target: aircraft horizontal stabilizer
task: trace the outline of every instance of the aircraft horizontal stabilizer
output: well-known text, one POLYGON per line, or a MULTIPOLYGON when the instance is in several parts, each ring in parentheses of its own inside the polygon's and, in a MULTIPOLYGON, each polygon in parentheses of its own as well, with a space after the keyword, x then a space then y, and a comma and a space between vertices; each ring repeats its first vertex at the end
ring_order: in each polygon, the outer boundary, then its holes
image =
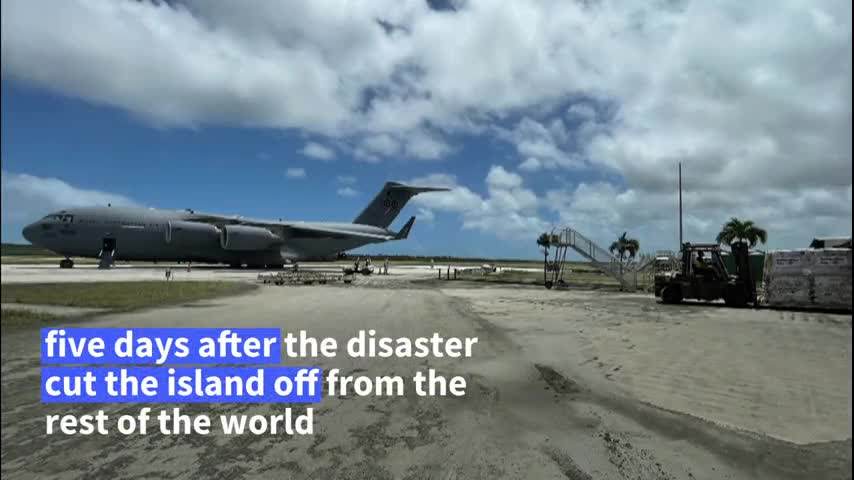
POLYGON ((395 236, 394 239, 397 240, 402 240, 407 238, 416 218, 415 216, 412 216, 407 222, 395 236))
POLYGON ((390 189, 401 190, 405 190, 414 194, 430 192, 451 191, 449 188, 439 187, 424 187, 412 186, 403 184, 396 182, 389 182, 385 185, 390 189))

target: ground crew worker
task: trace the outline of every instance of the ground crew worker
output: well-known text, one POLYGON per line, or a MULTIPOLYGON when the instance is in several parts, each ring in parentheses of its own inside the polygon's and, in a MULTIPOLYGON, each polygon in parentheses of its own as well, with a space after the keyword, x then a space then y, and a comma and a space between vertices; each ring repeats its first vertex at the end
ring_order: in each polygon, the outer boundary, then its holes
POLYGON ((384 274, 387 275, 388 275, 389 259, 387 258, 385 258, 384 263, 384 274))
POLYGON ((694 269, 696 273, 705 275, 709 272, 709 268, 705 261, 704 252, 699 251, 695 259, 694 264, 694 269))

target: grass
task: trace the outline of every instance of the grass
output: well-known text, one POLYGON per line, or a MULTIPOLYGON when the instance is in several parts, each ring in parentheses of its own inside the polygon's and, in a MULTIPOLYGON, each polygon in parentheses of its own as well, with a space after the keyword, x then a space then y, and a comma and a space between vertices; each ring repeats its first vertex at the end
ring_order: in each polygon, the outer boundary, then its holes
POLYGON ((3 243, 0 246, 0 253, 3 257, 10 256, 56 256, 57 254, 49 250, 28 244, 21 244, 3 243))
POLYGON ((4 333, 29 329, 42 328, 61 321, 69 320, 69 318, 31 310, 17 309, 2 309, 0 312, 0 324, 4 333))
POLYGON ((192 301, 242 293, 257 288, 255 284, 236 282, 200 281, 169 282, 159 281, 130 282, 62 283, 28 284, 8 284, 3 286, 0 296, 3 303, 16 303, 101 308, 113 310, 125 310, 182 303, 192 301))
MULTIPOLYGON (((44 256, 22 255, 8 255, 4 254, 0 259, 0 263, 7 265, 53 265, 58 266, 60 261, 64 259, 64 257, 58 256, 44 256)), ((98 264, 98 259, 76 258, 74 260, 76 264, 98 264)))

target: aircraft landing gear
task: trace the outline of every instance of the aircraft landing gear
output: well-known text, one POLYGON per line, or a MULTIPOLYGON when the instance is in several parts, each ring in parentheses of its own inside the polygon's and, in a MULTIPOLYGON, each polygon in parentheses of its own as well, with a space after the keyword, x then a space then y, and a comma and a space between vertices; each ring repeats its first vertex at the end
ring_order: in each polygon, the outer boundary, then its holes
POLYGON ((73 260, 69 258, 65 258, 59 262, 59 267, 64 269, 69 268, 73 268, 74 264, 73 260))

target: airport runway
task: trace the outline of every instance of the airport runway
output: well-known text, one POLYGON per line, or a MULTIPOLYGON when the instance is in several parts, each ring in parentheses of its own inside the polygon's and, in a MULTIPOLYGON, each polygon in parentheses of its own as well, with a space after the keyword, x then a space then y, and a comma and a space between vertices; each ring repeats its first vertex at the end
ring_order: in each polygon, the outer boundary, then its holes
MULTIPOLYGON (((195 265, 188 270, 186 265, 118 265, 109 269, 98 269, 96 265, 78 265, 71 269, 61 269, 54 265, 4 264, 0 266, 2 283, 106 282, 111 281, 149 281, 164 280, 166 269, 171 268, 173 281, 210 281, 214 280, 233 281, 255 281, 259 273, 274 273, 278 270, 232 269, 225 266, 195 265)), ((438 267, 432 270, 429 266, 409 265, 391 266, 389 270, 390 276, 397 280, 407 280, 431 278, 438 276, 438 267)), ((307 263, 299 265, 302 270, 312 270, 339 273, 344 265, 331 263, 307 263)), ((380 264, 374 264, 375 268, 379 268, 380 264)), ((358 279, 368 279, 365 275, 358 279)))
MULTIPOLYGON (((479 340, 471 359, 361 359, 285 360, 360 375, 411 375, 427 368, 467 378, 468 394, 464 398, 386 397, 329 397, 316 408, 314 436, 211 436, 45 437, 42 417, 49 413, 88 413, 104 407, 108 414, 135 413, 139 405, 46 406, 39 402, 38 331, 2 336, 3 478, 227 478, 636 479, 851 478, 851 316, 729 309, 704 306, 661 306, 647 295, 448 284, 454 288, 410 287, 403 281, 394 289, 331 286, 263 287, 247 295, 96 318, 85 326, 206 327, 276 327, 344 340, 361 329, 376 329, 382 336, 477 336, 479 340)), ((187 413, 279 413, 281 406, 267 405, 187 405, 187 413)))

